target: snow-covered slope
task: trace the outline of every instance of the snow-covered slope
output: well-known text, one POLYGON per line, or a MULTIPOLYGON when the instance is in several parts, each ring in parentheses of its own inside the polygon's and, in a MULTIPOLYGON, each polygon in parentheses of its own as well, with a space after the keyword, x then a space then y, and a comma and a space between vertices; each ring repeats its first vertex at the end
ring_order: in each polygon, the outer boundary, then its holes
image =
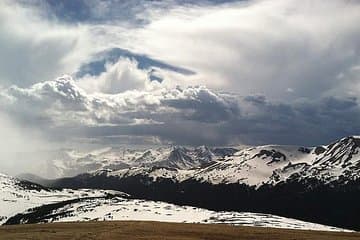
MULTIPOLYGON (((125 220, 153 221, 172 222, 199 223, 218 223, 248 226, 271 227, 280 228, 301 229, 322 230, 329 231, 346 231, 343 229, 336 228, 318 224, 310 223, 293 219, 276 216, 268 214, 262 214, 243 212, 215 212, 204 209, 186 206, 179 206, 162 202, 158 202, 132 199, 127 199, 120 197, 116 197, 109 199, 103 198, 89 199, 69 204, 53 209, 38 222, 58 222, 81 221, 125 220)), ((28 212, 28 215, 22 215, 20 219, 25 220, 35 212, 43 209, 39 208, 28 212)))
POLYGON ((59 190, 48 189, 36 184, 30 183, 32 182, 21 181, 15 178, 2 174, 0 174, 0 225, 6 221, 8 217, 24 211, 27 209, 53 203, 74 199, 85 198, 100 197, 104 197, 113 191, 93 190, 73 190, 69 189, 59 190))
POLYGON ((266 214, 260 214, 244 212, 217 212, 199 208, 186 206, 181 206, 160 202, 132 199, 127 198, 125 194, 114 192, 94 190, 56 190, 46 189, 38 185, 27 182, 20 181, 14 178, 4 175, 0 175, 0 224, 38 223, 53 222, 76 221, 121 220, 141 220, 175 222, 200 223, 220 223, 251 226, 286 228, 337 231, 346 231, 342 229, 266 214))
POLYGON ((321 146, 314 148, 311 152, 311 161, 307 162, 303 161, 297 164, 292 162, 286 166, 274 172, 274 173, 270 181, 273 183, 277 183, 281 181, 285 181, 287 179, 295 179, 299 181, 301 180, 310 178, 315 179, 323 183, 336 182, 339 184, 345 184, 349 181, 359 180, 360 176, 360 136, 350 136, 352 137, 343 138, 333 143, 326 146, 321 146))
POLYGON ((299 181, 308 178, 315 178, 325 184, 330 182, 342 180, 344 184, 346 181, 359 179, 360 173, 360 137, 354 136, 350 136, 342 139, 326 146, 321 146, 308 148, 304 147, 271 145, 255 147, 242 150, 236 153, 232 156, 226 157, 225 159, 194 173, 194 179, 215 183, 242 183, 259 186, 265 184, 269 184, 273 185, 290 179, 299 181))
POLYGON ((223 183, 242 183, 250 185, 260 185, 267 182, 275 170, 281 169, 290 163, 311 163, 311 157, 307 152, 299 151, 299 147, 291 146, 268 145, 268 146, 251 147, 240 151, 231 156, 225 158, 225 159, 194 173, 194 179, 201 181, 210 182, 214 184, 223 183))

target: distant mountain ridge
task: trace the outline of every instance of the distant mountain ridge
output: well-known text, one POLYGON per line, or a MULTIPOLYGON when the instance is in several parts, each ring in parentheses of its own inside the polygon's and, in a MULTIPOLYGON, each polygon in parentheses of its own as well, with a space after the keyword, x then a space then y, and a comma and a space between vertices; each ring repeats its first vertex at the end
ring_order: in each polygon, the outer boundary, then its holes
POLYGON ((58 173, 54 176, 63 177, 70 177, 77 174, 86 173, 96 175, 105 173, 110 176, 116 176, 120 178, 127 176, 147 176, 154 179, 161 178, 170 178, 179 182, 191 179, 202 182, 208 182, 212 184, 225 183, 236 183, 245 184, 250 186, 273 185, 292 179, 303 180, 307 178, 315 178, 325 184, 336 181, 340 184, 350 180, 357 180, 360 175, 360 136, 350 136, 334 142, 328 145, 313 147, 270 145, 251 147, 240 149, 230 147, 216 148, 209 148, 205 146, 190 148, 180 146, 159 148, 144 150, 136 150, 109 148, 95 153, 82 154, 71 151, 67 152, 68 156, 62 159, 55 159, 48 168, 57 169, 58 173))
POLYGON ((228 148, 216 148, 200 147, 196 148, 176 147, 150 149, 145 151, 131 150, 122 150, 116 153, 111 148, 86 161, 72 158, 70 166, 76 166, 81 169, 82 164, 92 164, 99 163, 99 167, 77 176, 49 181, 43 180, 37 181, 47 186, 54 187, 89 188, 113 189, 126 192, 136 197, 154 200, 160 200, 182 205, 190 205, 214 210, 233 211, 244 211, 268 213, 331 225, 360 230, 360 182, 360 136, 349 136, 327 145, 313 147, 272 145, 248 147, 242 149, 228 148))
POLYGON ((146 149, 132 149, 113 147, 106 148, 84 153, 69 149, 61 150, 54 152, 52 160, 48 160, 41 171, 43 173, 47 171, 50 173, 42 176, 53 178, 70 177, 83 173, 94 172, 100 170, 109 170, 113 171, 135 167, 159 167, 174 168, 183 170, 201 167, 238 151, 235 147, 225 147, 211 148, 204 146, 194 148, 179 146, 161 147, 146 149))

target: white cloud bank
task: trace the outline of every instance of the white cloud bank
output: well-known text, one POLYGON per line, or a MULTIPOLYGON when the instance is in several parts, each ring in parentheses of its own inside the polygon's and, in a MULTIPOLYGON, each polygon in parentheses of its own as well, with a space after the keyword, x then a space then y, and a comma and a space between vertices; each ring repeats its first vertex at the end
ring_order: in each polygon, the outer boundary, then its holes
POLYGON ((336 0, 332 1, 308 0, 299 2, 294 0, 262 1, 255 0, 214 6, 210 4, 198 5, 178 5, 176 1, 170 1, 166 8, 148 3, 146 9, 134 11, 145 20, 135 24, 121 24, 121 18, 105 19, 104 10, 95 11, 100 22, 87 21, 74 23, 57 18, 44 18, 43 8, 6 1, 0 2, 0 55, 0 86, 0 111, 8 116, 18 129, 26 126, 40 132, 48 141, 61 142, 70 139, 96 139, 100 141, 128 138, 138 139, 147 137, 182 144, 266 143, 317 144, 345 135, 360 133, 360 111, 357 97, 360 92, 359 82, 360 50, 360 2, 354 1, 336 0), (129 57, 119 58, 118 62, 106 63, 105 70, 97 76, 86 75, 74 80, 67 76, 51 81, 62 74, 76 72, 82 64, 90 63, 97 52, 115 47, 130 50, 170 64, 192 70, 196 73, 188 75, 160 67, 145 69, 139 67, 140 63, 129 57), (155 69, 162 81, 152 81, 148 73, 155 69))
POLYGON ((142 29, 134 29, 133 34, 133 41, 128 43, 129 47, 172 63, 192 69, 202 77, 197 78, 198 82, 212 88, 232 90, 244 95, 251 93, 262 93, 272 98, 283 99, 300 97, 315 98, 320 95, 324 95, 348 81, 348 79, 337 79, 338 75, 360 64, 360 31, 358 25, 360 21, 360 3, 356 1, 337 0, 331 1, 312 0, 298 1, 294 0, 262 1, 256 0, 229 4, 219 7, 188 8, 184 7, 174 9, 167 14, 163 13, 142 29), (295 90, 290 94, 287 89, 295 90))

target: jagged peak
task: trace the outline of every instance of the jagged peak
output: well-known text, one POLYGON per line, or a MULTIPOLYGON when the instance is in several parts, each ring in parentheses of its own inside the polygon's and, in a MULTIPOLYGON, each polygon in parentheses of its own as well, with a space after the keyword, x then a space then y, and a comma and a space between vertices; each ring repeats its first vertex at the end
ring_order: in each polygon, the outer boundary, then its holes
POLYGON ((171 150, 171 152, 175 152, 173 151, 178 152, 187 152, 188 150, 186 147, 177 145, 175 146, 173 146, 171 150))
POLYGON ((351 140, 352 141, 358 145, 360 146, 360 136, 356 135, 352 135, 345 138, 346 139, 349 141, 351 140))
POLYGON ((350 144, 355 146, 356 147, 360 147, 360 136, 353 135, 349 135, 351 136, 344 137, 340 139, 329 144, 328 147, 330 149, 334 147, 334 146, 343 145, 348 145, 350 144))

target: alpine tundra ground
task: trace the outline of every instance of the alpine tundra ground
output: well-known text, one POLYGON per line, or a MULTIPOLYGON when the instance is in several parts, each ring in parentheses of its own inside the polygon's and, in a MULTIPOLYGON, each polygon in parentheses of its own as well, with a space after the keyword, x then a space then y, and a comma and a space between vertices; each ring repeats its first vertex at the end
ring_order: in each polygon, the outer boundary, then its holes
POLYGON ((360 233, 309 231, 253 227, 240 227, 225 225, 168 223, 152 222, 126 221, 113 221, 111 222, 92 222, 70 223, 36 224, 38 225, 16 225, 0 227, 0 240, 18 240, 27 239, 46 240, 44 239, 60 240, 103 239, 108 240, 112 239, 143 240, 147 239, 156 240, 174 239, 179 240, 255 240, 346 240, 354 240, 360 239, 360 233))

